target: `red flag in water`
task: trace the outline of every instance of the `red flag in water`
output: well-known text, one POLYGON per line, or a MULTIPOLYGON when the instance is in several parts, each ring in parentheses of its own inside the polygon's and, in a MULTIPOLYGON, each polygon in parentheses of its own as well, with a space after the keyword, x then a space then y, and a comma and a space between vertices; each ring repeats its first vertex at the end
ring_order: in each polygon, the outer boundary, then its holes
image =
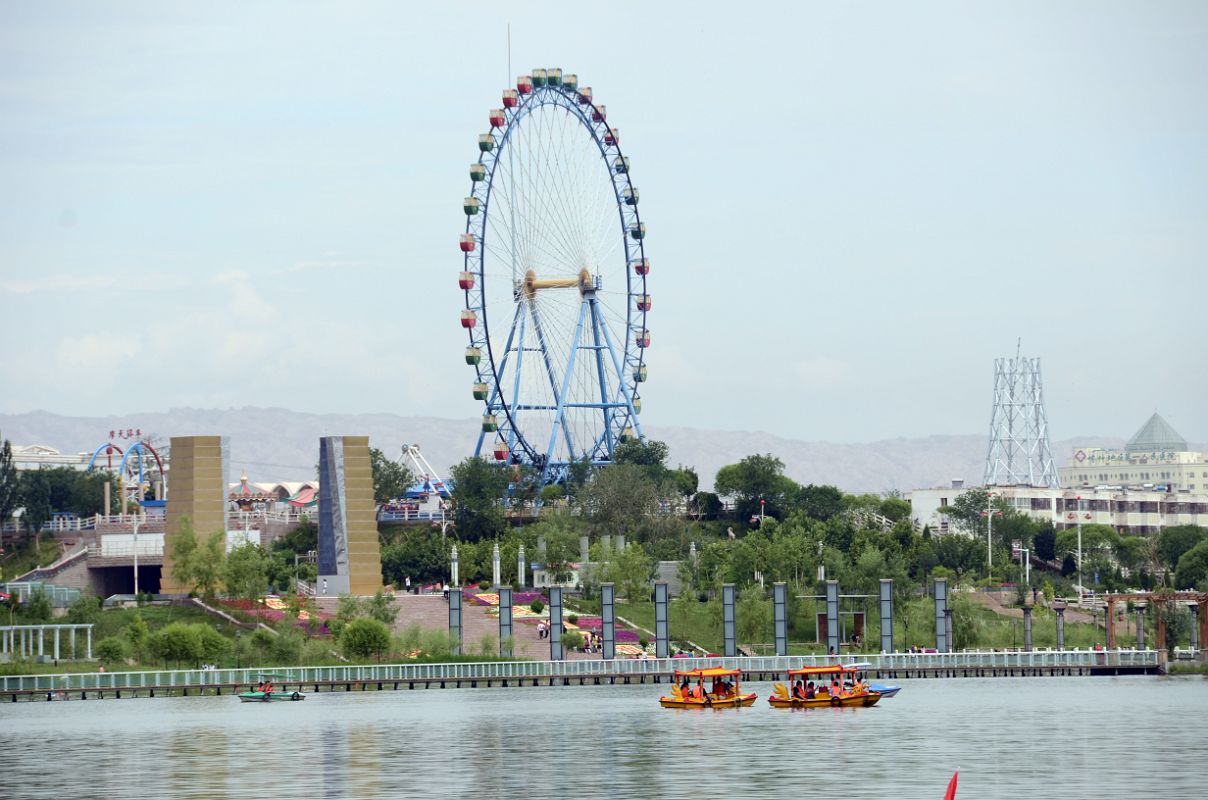
POLYGON ((959 768, 951 778, 944 796, 944 800, 955 800, 956 793, 958 780, 959 768))

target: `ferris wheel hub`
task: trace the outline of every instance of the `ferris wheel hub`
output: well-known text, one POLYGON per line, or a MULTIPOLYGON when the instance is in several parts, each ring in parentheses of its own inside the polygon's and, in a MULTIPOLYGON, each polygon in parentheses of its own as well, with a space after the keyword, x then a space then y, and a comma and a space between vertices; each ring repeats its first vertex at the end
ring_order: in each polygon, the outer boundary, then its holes
POLYGON ((526 272, 523 284, 524 296, 528 299, 534 299, 538 289, 578 288, 581 294, 594 290, 595 286, 591 273, 585 268, 580 270, 579 274, 573 278, 537 279, 535 270, 530 269, 526 272))

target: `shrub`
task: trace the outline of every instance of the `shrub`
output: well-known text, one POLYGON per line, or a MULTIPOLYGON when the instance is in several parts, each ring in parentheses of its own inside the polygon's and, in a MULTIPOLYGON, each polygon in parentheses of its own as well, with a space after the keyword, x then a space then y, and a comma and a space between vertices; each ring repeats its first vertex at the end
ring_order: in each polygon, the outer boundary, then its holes
POLYGON ((340 646, 347 658, 365 658, 372 655, 380 659, 381 654, 389 648, 391 640, 389 628, 379 620, 368 618, 358 618, 346 625, 340 635, 340 646))
POLYGON ((114 636, 110 636, 102 639, 98 642, 95 649, 98 659, 103 662, 118 663, 124 663, 127 657, 127 645, 121 638, 114 636))
POLYGON ((537 599, 532 601, 529 607, 535 614, 540 614, 544 611, 545 605, 540 599, 537 599))
POLYGON ((582 634, 576 631, 566 631, 561 636, 560 641, 566 651, 581 649, 584 645, 584 638, 582 634))
POLYGON ((488 590, 491 588, 490 582, 486 580, 481 580, 478 584, 478 588, 483 591, 488 590))
POLYGON ((570 624, 577 624, 579 619, 579 615, 571 613, 573 614, 568 615, 567 619, 570 624))

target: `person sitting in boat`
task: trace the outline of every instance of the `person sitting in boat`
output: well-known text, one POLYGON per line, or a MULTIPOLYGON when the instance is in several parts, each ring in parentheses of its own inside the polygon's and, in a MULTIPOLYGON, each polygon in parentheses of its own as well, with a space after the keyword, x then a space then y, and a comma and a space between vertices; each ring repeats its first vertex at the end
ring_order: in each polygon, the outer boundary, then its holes
POLYGON ((842 687, 839 680, 837 679, 833 679, 830 688, 830 692, 831 696, 842 696, 842 687))
POLYGON ((680 685, 681 694, 686 697, 690 694, 691 686, 689 678, 685 676, 682 681, 680 685))
POLYGON ((805 687, 800 679, 794 683, 792 695, 794 699, 806 699, 807 697, 805 687))
POLYGON ((805 690, 805 699, 814 699, 816 695, 815 685, 813 681, 809 681, 806 685, 805 690))
POLYGON ((721 684, 722 692, 722 697, 729 697, 733 692, 733 684, 727 680, 723 679, 721 684))
POLYGON ((705 693, 702 680, 698 678, 698 682, 692 690, 692 696, 694 700, 703 702, 705 698, 705 693))
POLYGON ((263 684, 262 690, 266 696, 271 695, 273 687, 271 681, 263 684))

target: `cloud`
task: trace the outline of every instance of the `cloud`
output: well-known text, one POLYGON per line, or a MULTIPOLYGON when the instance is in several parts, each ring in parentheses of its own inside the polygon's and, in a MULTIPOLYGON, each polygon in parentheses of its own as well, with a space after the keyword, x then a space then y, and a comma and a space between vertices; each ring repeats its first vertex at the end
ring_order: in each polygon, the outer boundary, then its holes
POLYGON ((848 383, 852 371, 849 362, 827 356, 818 356, 795 362, 792 367, 792 371, 805 387, 815 388, 834 387, 848 383))
POLYGON ((15 294, 27 294, 41 292, 65 292, 86 291, 116 286, 118 282, 116 277, 103 275, 81 276, 61 275, 41 277, 34 279, 20 279, 0 281, 0 292, 15 294))
POLYGON ((367 262, 360 260, 331 257, 323 257, 316 259, 298 261, 287 267, 274 271, 273 275, 288 275, 311 271, 317 271, 336 272, 361 269, 367 266, 367 262))

